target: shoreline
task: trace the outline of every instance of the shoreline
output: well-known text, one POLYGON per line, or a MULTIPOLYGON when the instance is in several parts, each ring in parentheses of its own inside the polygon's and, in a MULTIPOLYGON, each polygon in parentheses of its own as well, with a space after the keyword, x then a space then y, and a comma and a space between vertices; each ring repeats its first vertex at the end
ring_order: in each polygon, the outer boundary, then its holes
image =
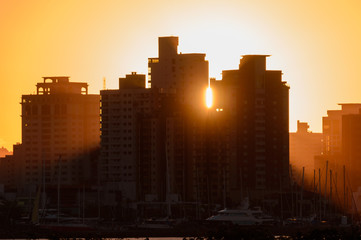
POLYGON ((252 239, 256 240, 261 239, 326 239, 338 237, 336 239, 361 239, 361 232, 359 226, 296 226, 227 226, 225 225, 216 227, 194 226, 191 228, 182 227, 184 228, 160 229, 142 229, 120 230, 104 230, 64 232, 54 231, 46 229, 41 229, 35 226, 25 225, 13 225, 11 226, 1 226, 0 231, 0 239, 37 239, 44 238, 48 239, 73 238, 98 239, 111 238, 134 238, 165 237, 178 237, 188 239, 192 238, 211 239, 252 239))

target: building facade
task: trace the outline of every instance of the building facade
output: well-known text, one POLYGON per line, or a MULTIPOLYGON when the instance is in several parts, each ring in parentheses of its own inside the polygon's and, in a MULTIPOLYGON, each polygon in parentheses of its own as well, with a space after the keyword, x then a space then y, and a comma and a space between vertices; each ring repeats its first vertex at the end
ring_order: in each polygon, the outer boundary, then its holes
POLYGON ((355 103, 354 104, 350 103, 351 104, 338 104, 341 106, 341 110, 327 110, 327 116, 323 117, 323 154, 327 155, 331 155, 340 154, 342 150, 341 145, 342 147, 342 116, 350 114, 358 114, 361 108, 361 104, 355 103))
POLYGON ((288 135, 289 117, 289 87, 282 80, 282 71, 276 71, 266 70, 266 55, 245 55, 240 62, 239 69, 223 71, 222 76, 222 80, 218 81, 214 80, 210 82, 214 92, 215 103, 212 109, 221 114, 227 115, 228 122, 223 122, 224 131, 228 131, 228 139, 229 149, 225 152, 229 152, 229 156, 223 159, 228 159, 230 166, 229 176, 232 189, 238 189, 242 192, 246 187, 247 191, 255 196, 267 192, 272 192, 287 187, 289 183, 289 139, 288 135))
MULTIPOLYGON (((304 169, 304 185, 308 187, 309 190, 313 190, 313 175, 316 168, 314 164, 314 157, 320 155, 321 155, 323 147, 323 133, 315 133, 308 130, 309 126, 308 123, 304 122, 297 121, 297 131, 289 133, 290 149, 290 162, 292 174, 293 179, 299 184, 297 185, 302 185, 302 181, 303 167, 304 169)), ((318 168, 317 171, 318 174, 318 168)))
POLYGON ((167 174, 175 168, 171 163, 174 156, 173 149, 183 145, 168 143, 176 138, 171 134, 175 134, 182 129, 181 122, 175 116, 179 108, 176 95, 174 91, 163 89, 153 89, 145 88, 145 75, 133 73, 119 80, 119 90, 101 90, 101 151, 100 174, 106 196, 104 202, 110 205, 115 205, 119 202, 128 203, 136 204, 143 201, 166 201, 167 188, 172 180, 166 178, 174 174, 167 174))
MULTIPOLYGON (((341 108, 340 110, 327 110, 327 116, 323 117, 323 151, 321 155, 315 157, 315 161, 316 175, 318 170, 321 176, 323 176, 320 181, 322 185, 327 182, 332 182, 332 186, 339 195, 333 194, 333 203, 337 205, 346 212, 359 203, 352 199, 353 192, 357 191, 360 186, 359 170, 361 169, 359 161, 359 151, 358 144, 360 140, 360 119, 361 103, 346 103, 340 104, 341 108)), ((324 187, 321 191, 324 196, 329 196, 332 192, 331 187, 324 187)))
POLYGON ((247 55, 243 57, 237 70, 223 71, 223 77, 221 81, 211 80, 210 84, 214 93, 214 106, 206 109, 205 100, 205 90, 209 86, 208 71, 208 63, 205 59, 205 54, 182 54, 177 53, 178 37, 161 37, 159 41, 159 57, 148 59, 148 79, 146 83, 145 75, 133 73, 119 80, 119 89, 101 91, 101 178, 106 190, 106 203, 115 204, 120 201, 124 207, 134 207, 143 211, 151 210, 152 206, 158 206, 171 211, 191 212, 199 217, 207 217, 217 206, 232 207, 239 205, 242 199, 247 196, 260 198, 266 193, 274 193, 288 184, 289 145, 288 138, 288 86, 282 80, 281 71, 266 71, 266 56, 247 55))
POLYGON ((44 77, 43 82, 36 84, 37 92, 33 95, 23 95, 21 103, 22 107, 22 145, 24 156, 22 159, 21 170, 23 178, 20 185, 28 189, 31 185, 40 186, 55 186, 60 182, 62 186, 77 186, 96 182, 96 152, 99 147, 100 139, 99 118, 100 118, 99 95, 88 94, 88 83, 70 82, 68 77, 44 77))
POLYGON ((13 154, 4 156, 5 157, 0 158, 0 184, 3 184, 4 188, 4 191, 8 193, 10 192, 12 193, 16 193, 20 185, 23 181, 23 177, 24 173, 21 170, 22 168, 21 164, 24 157, 23 148, 21 144, 17 144, 13 146, 13 154))
POLYGON ((200 53, 178 53, 178 37, 159 37, 159 54, 158 58, 148 58, 148 75, 147 88, 168 89, 176 90, 179 93, 183 94, 182 99, 185 103, 194 107, 204 108, 204 93, 208 85, 209 78, 208 75, 208 63, 205 59, 206 54, 200 53))

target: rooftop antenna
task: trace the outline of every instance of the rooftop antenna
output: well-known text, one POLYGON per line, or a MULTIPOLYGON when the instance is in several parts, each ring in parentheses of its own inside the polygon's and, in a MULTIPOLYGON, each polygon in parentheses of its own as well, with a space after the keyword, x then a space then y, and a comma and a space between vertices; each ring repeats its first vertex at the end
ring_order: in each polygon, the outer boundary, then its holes
POLYGON ((103 90, 107 89, 106 88, 106 79, 107 78, 103 77, 103 90))

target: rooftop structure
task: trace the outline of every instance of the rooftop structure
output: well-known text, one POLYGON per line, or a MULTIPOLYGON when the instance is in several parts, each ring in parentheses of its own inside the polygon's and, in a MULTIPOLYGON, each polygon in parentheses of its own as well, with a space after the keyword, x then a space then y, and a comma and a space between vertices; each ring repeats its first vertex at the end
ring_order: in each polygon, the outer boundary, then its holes
POLYGON ((37 86, 37 95, 59 94, 80 94, 87 95, 88 93, 88 84, 86 83, 74 82, 70 83, 69 81, 69 77, 65 77, 63 76, 61 77, 43 77, 43 82, 41 83, 37 83, 36 88, 37 86))

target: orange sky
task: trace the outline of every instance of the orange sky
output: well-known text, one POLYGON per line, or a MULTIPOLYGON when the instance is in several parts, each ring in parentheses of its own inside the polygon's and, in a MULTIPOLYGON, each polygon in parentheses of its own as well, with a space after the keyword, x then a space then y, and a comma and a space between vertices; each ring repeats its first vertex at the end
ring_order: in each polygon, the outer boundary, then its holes
POLYGON ((294 132, 297 119, 309 122, 312 131, 321 131, 321 118, 328 109, 337 109, 340 102, 361 102, 361 62, 359 58, 361 52, 361 1, 357 0, 331 1, 293 0, 224 0, 220 1, 206 0, 170 0, 166 1, 108 0, 104 1, 86 0, 64 0, 60 1, 44 0, 0 0, 0 113, 0 144, 10 149, 12 144, 21 141, 21 110, 19 102, 22 94, 34 93, 36 83, 42 80, 41 76, 58 75, 70 76, 72 81, 85 81, 89 83, 91 93, 98 93, 102 86, 102 78, 106 76, 108 88, 116 88, 118 78, 133 71, 147 73, 147 57, 157 57, 157 37, 162 36, 174 35, 180 38, 179 50, 183 52, 206 52, 210 65, 210 76, 220 78, 221 70, 237 68, 240 56, 244 54, 268 54, 272 55, 268 60, 268 69, 281 69, 284 73, 284 80, 290 84, 290 130, 294 132))

